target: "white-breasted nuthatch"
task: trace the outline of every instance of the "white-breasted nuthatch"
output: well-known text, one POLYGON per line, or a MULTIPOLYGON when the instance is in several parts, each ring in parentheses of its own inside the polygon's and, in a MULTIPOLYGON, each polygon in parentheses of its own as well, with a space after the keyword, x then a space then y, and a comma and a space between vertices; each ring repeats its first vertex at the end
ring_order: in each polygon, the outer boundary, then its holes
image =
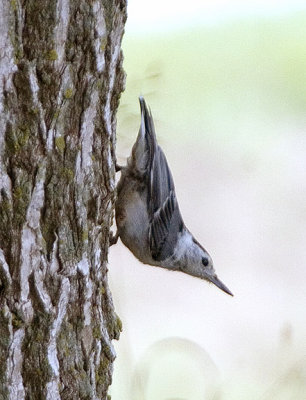
POLYGON ((141 122, 139 133, 126 167, 117 167, 122 172, 117 188, 117 198, 115 206, 117 234, 113 243, 120 237, 125 246, 143 263, 168 269, 181 271, 187 274, 209 281, 228 294, 232 295, 231 291, 219 280, 214 270, 212 259, 208 253, 193 236, 184 224, 177 201, 173 179, 165 155, 157 143, 154 125, 152 116, 146 105, 144 99, 140 96, 141 122))

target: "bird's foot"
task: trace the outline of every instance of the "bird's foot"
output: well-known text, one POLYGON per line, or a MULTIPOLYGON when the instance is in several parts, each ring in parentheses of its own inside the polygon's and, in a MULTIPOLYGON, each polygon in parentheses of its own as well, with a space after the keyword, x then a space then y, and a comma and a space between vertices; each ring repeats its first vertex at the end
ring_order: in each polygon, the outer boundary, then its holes
POLYGON ((114 236, 113 232, 110 232, 109 241, 109 247, 117 243, 119 237, 119 233, 117 232, 114 236))
POLYGON ((120 164, 115 163, 115 171, 117 172, 121 171, 124 167, 119 165, 120 164))

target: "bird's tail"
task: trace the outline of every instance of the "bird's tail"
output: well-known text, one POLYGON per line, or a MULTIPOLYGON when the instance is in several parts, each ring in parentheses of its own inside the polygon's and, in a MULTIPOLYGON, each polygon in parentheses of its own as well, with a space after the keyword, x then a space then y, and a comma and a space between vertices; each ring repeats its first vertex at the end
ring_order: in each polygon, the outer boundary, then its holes
POLYGON ((156 137, 153 119, 151 113, 148 109, 144 99, 141 95, 139 98, 141 113, 141 122, 139 131, 137 139, 133 147, 131 159, 129 161, 132 167, 142 174, 151 169, 153 158, 156 151, 157 145, 156 137))

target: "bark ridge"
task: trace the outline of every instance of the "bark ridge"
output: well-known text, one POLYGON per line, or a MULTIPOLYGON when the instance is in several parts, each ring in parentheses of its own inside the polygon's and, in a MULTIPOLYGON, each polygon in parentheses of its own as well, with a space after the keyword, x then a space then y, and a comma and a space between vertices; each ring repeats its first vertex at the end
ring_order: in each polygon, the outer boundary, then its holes
POLYGON ((122 66, 121 42, 126 18, 126 0, 74 0, 3 0, 0 4, 0 399, 9 399, 106 399, 115 354, 111 339, 118 339, 122 324, 115 313, 107 280, 107 257, 114 202, 115 174, 115 143, 116 113, 125 78, 122 66))

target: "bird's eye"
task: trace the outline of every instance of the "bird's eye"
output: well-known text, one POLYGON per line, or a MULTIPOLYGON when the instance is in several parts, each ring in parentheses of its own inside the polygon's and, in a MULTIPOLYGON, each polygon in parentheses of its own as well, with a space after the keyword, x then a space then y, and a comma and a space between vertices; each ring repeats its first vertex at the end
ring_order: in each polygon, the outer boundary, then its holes
POLYGON ((209 262, 207 258, 206 257, 202 257, 202 263, 204 266, 208 266, 209 262))

